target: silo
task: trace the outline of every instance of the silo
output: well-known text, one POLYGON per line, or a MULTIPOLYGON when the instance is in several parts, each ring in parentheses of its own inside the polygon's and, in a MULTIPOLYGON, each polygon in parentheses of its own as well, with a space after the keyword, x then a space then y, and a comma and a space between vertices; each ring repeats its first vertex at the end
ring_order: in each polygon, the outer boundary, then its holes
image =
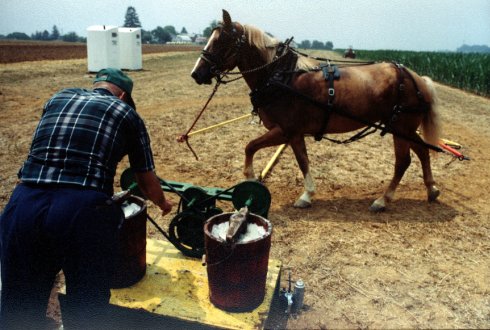
POLYGON ((116 68, 120 68, 119 61, 119 48, 118 27, 105 25, 95 25, 87 28, 87 49, 88 71, 91 72, 97 72, 101 69, 111 67, 116 68))
POLYGON ((132 70, 142 70, 142 33, 141 28, 120 27, 118 30, 119 34, 119 61, 121 69, 132 70))

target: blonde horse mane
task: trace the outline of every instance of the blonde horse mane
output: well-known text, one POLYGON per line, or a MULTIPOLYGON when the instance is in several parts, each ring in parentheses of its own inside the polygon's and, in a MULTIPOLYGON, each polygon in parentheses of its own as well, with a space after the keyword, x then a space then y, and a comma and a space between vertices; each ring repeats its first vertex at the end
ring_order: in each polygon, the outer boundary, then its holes
POLYGON ((243 25, 244 33, 248 41, 251 46, 255 46, 259 51, 264 60, 268 63, 270 63, 275 55, 275 51, 279 43, 279 41, 261 30, 253 26, 247 25, 243 25))
MULTIPOLYGON (((270 36, 266 33, 259 29, 253 26, 247 25, 243 25, 244 33, 250 45, 256 47, 259 51, 263 59, 268 63, 272 62, 279 42, 277 39, 270 36)), ((297 63, 296 68, 300 70, 309 70, 318 65, 318 61, 303 56, 299 56, 297 63)))

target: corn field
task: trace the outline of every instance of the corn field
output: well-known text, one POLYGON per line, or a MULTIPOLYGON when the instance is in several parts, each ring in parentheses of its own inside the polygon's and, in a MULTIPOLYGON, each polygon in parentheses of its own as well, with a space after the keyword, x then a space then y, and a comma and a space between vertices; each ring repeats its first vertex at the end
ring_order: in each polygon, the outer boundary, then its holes
POLYGON ((386 50, 372 51, 358 50, 356 53, 358 59, 378 61, 395 61, 404 65, 422 75, 426 75, 438 82, 481 95, 486 96, 490 96, 490 54, 478 53, 465 53, 431 52, 397 51, 386 50))

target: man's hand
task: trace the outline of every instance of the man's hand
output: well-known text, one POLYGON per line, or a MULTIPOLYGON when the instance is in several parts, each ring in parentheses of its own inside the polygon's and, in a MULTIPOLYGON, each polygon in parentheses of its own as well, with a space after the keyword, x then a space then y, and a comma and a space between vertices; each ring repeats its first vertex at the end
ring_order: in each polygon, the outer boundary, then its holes
POLYGON ((173 205, 170 201, 166 200, 161 204, 163 205, 159 205, 160 208, 162 212, 162 216, 164 216, 169 213, 171 212, 173 205))
POLYGON ((163 191, 161 187, 159 179, 153 171, 146 172, 135 172, 135 178, 141 191, 145 197, 153 202, 157 206, 162 210, 162 214, 163 216, 171 212, 173 205, 171 202, 166 199, 163 191))

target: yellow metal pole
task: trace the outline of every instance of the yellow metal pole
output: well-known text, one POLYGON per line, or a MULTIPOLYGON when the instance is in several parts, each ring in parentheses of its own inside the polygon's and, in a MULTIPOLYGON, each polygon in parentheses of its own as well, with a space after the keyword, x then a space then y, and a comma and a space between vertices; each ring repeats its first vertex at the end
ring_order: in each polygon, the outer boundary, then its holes
MULTIPOLYGON (((442 138, 438 139, 443 143, 457 149, 462 148, 462 145, 458 143, 447 139, 442 138)), ((416 132, 420 135, 421 133, 418 131, 416 132)))
POLYGON ((442 138, 440 139, 444 144, 449 145, 455 148, 459 148, 458 149, 462 147, 462 145, 456 142, 442 138))
POLYGON ((262 181, 268 173, 275 163, 277 159, 284 149, 286 148, 287 144, 283 144, 279 146, 274 154, 266 166, 261 173, 259 180, 262 181))
POLYGON ((201 133, 205 131, 213 129, 227 124, 240 120, 251 116, 251 114, 247 114, 247 115, 240 116, 240 117, 228 120, 221 123, 217 124, 191 132, 187 135, 190 136, 196 134, 201 133))

